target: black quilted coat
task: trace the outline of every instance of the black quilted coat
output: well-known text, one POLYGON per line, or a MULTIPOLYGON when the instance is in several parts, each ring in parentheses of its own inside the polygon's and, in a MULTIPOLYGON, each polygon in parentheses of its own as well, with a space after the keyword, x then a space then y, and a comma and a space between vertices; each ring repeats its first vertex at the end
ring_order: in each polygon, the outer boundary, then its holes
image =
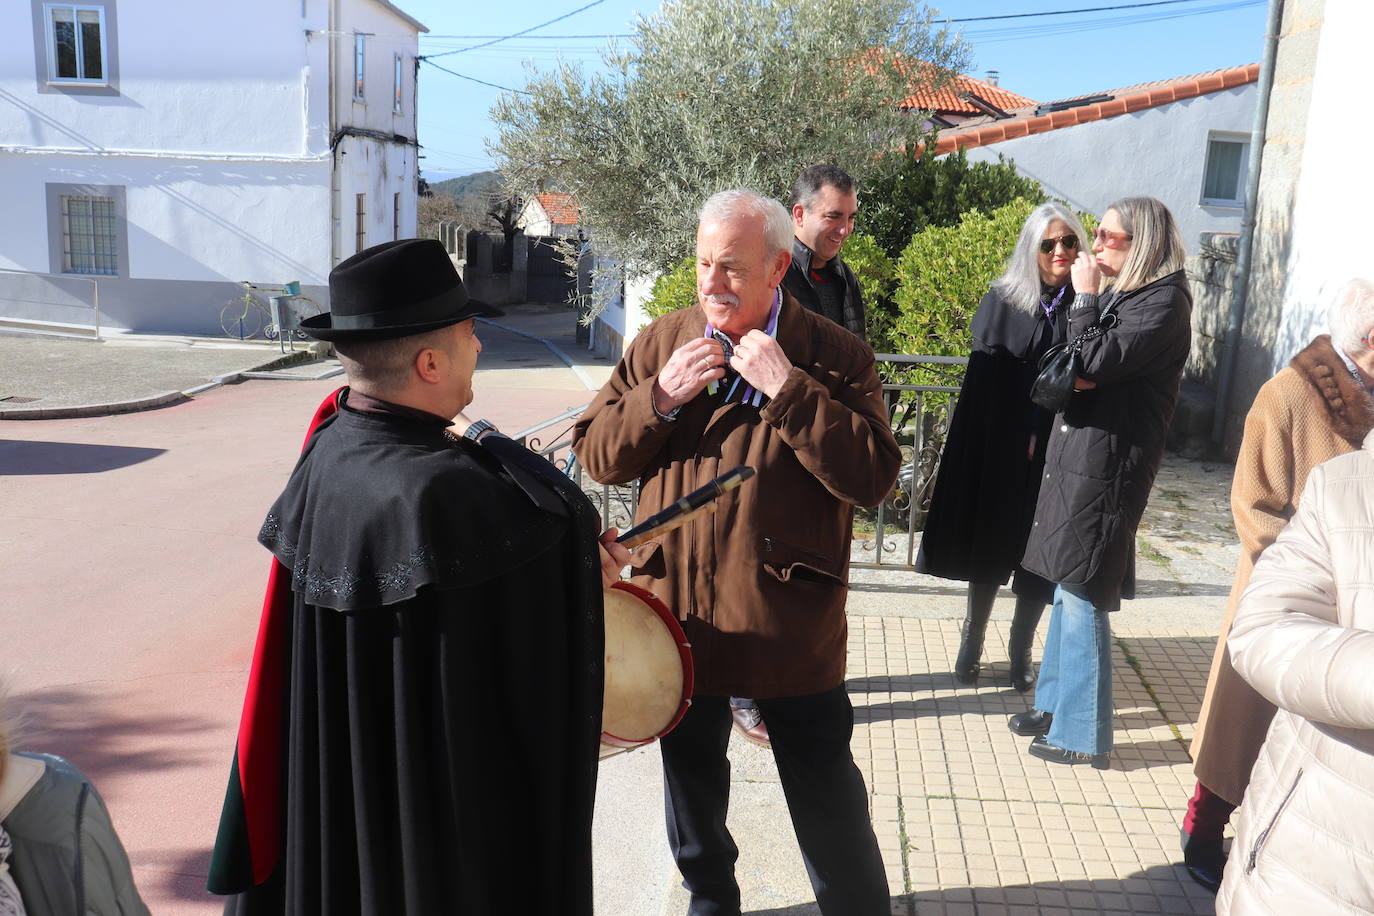
MULTIPOLYGON (((1167 431, 1176 403, 1181 375, 1190 349, 1192 300, 1183 270, 1121 296, 1117 309, 1119 324, 1083 347, 1084 376, 1099 387, 1076 393, 1067 408, 1054 418, 1036 512, 1022 565, 1028 570, 1063 585, 1105 611, 1117 608, 1121 597, 1133 598, 1135 534, 1161 461, 1167 431)), ((1100 304, 1094 296, 1080 296, 1070 314, 1070 336, 1079 334, 1094 322, 1100 304)))

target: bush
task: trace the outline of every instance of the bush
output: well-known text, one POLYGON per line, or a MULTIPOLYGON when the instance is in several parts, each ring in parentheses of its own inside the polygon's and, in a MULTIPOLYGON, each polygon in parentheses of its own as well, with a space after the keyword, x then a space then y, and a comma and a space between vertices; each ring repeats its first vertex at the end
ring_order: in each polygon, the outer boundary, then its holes
POLYGON ((1045 194, 1037 181, 1019 175, 1011 164, 999 155, 997 162, 969 163, 965 152, 960 150, 941 158, 913 156, 903 152, 891 154, 879 161, 877 173, 865 181, 861 190, 860 228, 892 257, 898 257, 913 235, 928 228, 954 225, 971 210, 986 214, 1015 200, 1045 201, 1045 194))
POLYGON ((644 304, 644 310, 650 320, 656 319, 672 311, 692 305, 696 303, 696 290, 695 257, 689 257, 684 259, 668 272, 660 275, 655 281, 649 298, 644 304))
POLYGON ((897 284, 893 297, 897 312, 890 334, 895 353, 966 356, 970 347, 969 325, 980 300, 1003 268, 1023 223, 1038 201, 1019 200, 984 214, 974 211, 965 214, 954 226, 928 228, 911 237, 896 264, 897 284))

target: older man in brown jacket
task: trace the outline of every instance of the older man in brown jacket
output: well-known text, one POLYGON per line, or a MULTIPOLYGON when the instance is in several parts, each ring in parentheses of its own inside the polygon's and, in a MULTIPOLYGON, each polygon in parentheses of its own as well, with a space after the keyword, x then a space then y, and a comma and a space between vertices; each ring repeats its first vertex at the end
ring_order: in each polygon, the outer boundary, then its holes
POLYGON ((871 348, 848 331, 808 311, 778 289, 790 260, 791 220, 780 204, 749 191, 725 191, 707 200, 697 232, 697 304, 662 317, 640 333, 576 427, 573 449, 591 476, 605 484, 641 480, 638 518, 647 518, 720 473, 742 464, 755 468, 758 477, 721 499, 717 511, 638 548, 633 562, 633 581, 655 592, 676 610, 694 650, 697 696, 681 724, 662 740, 669 839, 692 899, 690 914, 739 914, 740 900, 733 869, 738 850, 724 825, 730 783, 726 747, 731 725, 728 696, 755 697, 770 727, 773 750, 801 849, 823 914, 878 916, 890 912, 886 879, 868 815, 866 789, 849 749, 854 715, 843 686, 846 646, 845 602, 853 507, 877 505, 894 483, 901 455, 889 427, 871 348))

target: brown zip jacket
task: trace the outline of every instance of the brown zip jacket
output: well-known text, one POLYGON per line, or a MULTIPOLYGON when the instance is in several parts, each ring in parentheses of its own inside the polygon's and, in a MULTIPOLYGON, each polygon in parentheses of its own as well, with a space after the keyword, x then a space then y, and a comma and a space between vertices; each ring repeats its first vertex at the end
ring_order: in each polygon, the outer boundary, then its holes
POLYGON ((757 408, 702 391, 670 422, 660 419, 652 408, 652 390, 658 372, 676 349, 704 333, 706 318, 699 305, 666 315, 642 330, 575 427, 573 449, 588 473, 603 484, 641 480, 638 522, 737 465, 753 466, 758 475, 717 501, 717 510, 636 549, 632 581, 656 593, 676 612, 693 647, 697 694, 771 697, 815 694, 839 686, 844 676, 847 628, 844 614, 854 505, 875 506, 891 491, 902 458, 891 431, 871 348, 852 333, 801 307, 793 297, 784 294, 776 338, 794 366, 777 397, 757 408))

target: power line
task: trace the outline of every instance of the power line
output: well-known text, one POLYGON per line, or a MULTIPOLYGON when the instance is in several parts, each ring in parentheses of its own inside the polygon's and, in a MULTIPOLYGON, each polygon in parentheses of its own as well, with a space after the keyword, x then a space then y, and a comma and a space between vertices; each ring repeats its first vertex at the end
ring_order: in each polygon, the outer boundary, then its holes
MULTIPOLYGON (((1148 0, 1141 2, 1095 7, 973 17, 951 18, 936 21, 948 23, 978 22, 1066 15, 1093 12, 1113 11, 1203 2, 1203 0, 1148 0)), ((558 35, 528 35, 527 33, 543 26, 551 24, 604 1, 596 0, 592 4, 514 35, 503 36, 483 35, 427 35, 424 40, 455 39, 473 40, 494 39, 486 44, 444 52, 446 54, 459 53, 520 36, 541 40, 564 40, 629 38, 634 37, 634 33, 617 33, 558 35)))
POLYGON ((1110 11, 1171 5, 1192 2, 1200 2, 1200 0, 1148 0, 1148 2, 1138 2, 1118 5, 1066 10, 960 18, 943 20, 952 23, 989 21, 1075 14, 1080 13, 1110 11))
POLYGON ((524 90, 503 86, 463 74, 434 63, 426 57, 419 57, 418 60, 442 71, 463 79, 479 84, 504 91, 528 95, 533 95, 524 90))
POLYGON ((475 50, 514 38, 525 36, 529 33, 558 22, 605 2, 605 0, 593 0, 590 3, 555 18, 510 35, 502 36, 492 36, 492 40, 465 48, 448 51, 433 56, 443 56, 475 50))

